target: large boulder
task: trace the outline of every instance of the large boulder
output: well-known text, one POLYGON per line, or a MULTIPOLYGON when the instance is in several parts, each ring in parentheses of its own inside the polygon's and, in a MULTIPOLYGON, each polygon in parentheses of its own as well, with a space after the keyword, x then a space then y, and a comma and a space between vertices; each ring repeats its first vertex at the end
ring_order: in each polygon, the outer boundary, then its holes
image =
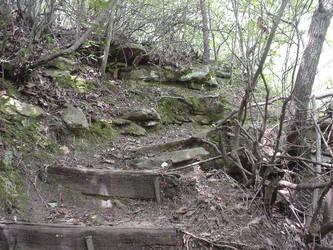
POLYGON ((81 109, 76 108, 74 107, 70 104, 68 104, 66 109, 63 111, 62 118, 65 123, 69 129, 74 130, 84 130, 89 128, 88 122, 85 115, 84 114, 81 109))
POLYGON ((7 96, 2 96, 0 100, 1 103, 3 99, 4 105, 4 109, 5 113, 10 114, 18 114, 29 117, 37 117, 42 116, 47 114, 40 107, 30 104, 21 101, 7 96))

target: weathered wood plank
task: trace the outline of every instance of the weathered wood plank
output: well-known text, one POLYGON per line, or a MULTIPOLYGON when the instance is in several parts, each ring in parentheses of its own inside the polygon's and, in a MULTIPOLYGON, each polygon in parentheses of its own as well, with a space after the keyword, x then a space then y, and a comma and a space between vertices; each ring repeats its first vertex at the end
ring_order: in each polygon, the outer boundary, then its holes
POLYGON ((152 199, 160 201, 159 174, 151 172, 135 171, 117 171, 111 170, 89 169, 85 169, 62 167, 50 166, 47 170, 48 176, 55 178, 56 181, 69 188, 82 192, 82 194, 108 196, 115 196, 142 199, 152 199))
POLYGON ((178 239, 176 230, 172 228, 159 229, 155 228, 123 228, 101 227, 88 227, 69 225, 39 224, 29 223, 22 223, 0 222, 0 250, 9 250, 13 249, 18 250, 74 250, 78 249, 81 250, 91 248, 100 250, 143 249, 177 249, 177 243, 178 239), (87 237, 89 240, 89 247, 87 244, 87 237))

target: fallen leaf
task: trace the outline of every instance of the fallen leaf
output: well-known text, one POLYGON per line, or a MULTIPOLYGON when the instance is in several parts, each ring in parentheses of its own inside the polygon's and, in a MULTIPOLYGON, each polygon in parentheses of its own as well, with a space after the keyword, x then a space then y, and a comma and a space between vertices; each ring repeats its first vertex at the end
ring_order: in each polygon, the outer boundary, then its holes
POLYGON ((222 199, 222 197, 218 195, 217 196, 216 194, 215 199, 221 201, 222 199))
POLYGON ((186 207, 181 207, 175 211, 177 212, 175 213, 180 214, 185 214, 188 210, 188 208, 186 207))
POLYGON ((67 213, 67 211, 63 209, 58 209, 57 212, 62 215, 66 215, 67 213))
POLYGON ((48 203, 49 206, 53 208, 57 207, 58 205, 58 203, 56 202, 52 202, 48 203))

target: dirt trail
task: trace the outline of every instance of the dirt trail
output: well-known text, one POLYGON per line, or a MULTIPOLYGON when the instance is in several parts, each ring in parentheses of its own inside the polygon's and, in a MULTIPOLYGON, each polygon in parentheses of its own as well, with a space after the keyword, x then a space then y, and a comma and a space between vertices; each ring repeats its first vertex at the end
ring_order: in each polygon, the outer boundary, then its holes
MULTIPOLYGON (((289 242, 285 235, 280 233, 284 230, 282 222, 274 218, 268 220, 258 202, 255 194, 244 188, 221 170, 202 170, 199 165, 171 173, 160 168, 149 171, 158 175, 158 185, 153 181, 153 192, 160 191, 160 203, 153 199, 141 199, 96 195, 89 195, 81 190, 69 189, 60 178, 56 184, 53 179, 46 176, 44 182, 36 178, 26 185, 27 199, 23 209, 16 209, 10 214, 3 214, 0 220, 36 223, 76 225, 89 227, 89 231, 103 226, 113 230, 119 228, 144 228, 149 229, 160 228, 165 229, 170 228, 178 230, 177 243, 169 249, 203 249, 212 245, 223 246, 227 249, 264 249, 279 248, 289 242)), ((57 159, 56 167, 65 167, 77 169, 84 172, 95 171, 124 171, 129 170, 148 171, 133 167, 133 161, 143 157, 148 158, 159 155, 169 150, 178 150, 198 145, 188 145, 176 144, 172 147, 161 145, 174 141, 187 140, 204 129, 198 129, 194 122, 187 122, 180 125, 165 125, 158 128, 149 130, 146 136, 142 137, 125 136, 121 135, 112 141, 101 144, 89 145, 88 150, 80 151, 74 143, 68 152, 57 159), (137 150, 145 146, 145 150, 137 150)), ((153 93, 155 101, 161 96, 172 95, 177 91, 173 87, 154 85, 144 85, 139 88, 125 85, 116 88, 122 92, 107 92, 92 101, 90 105, 95 108, 97 102, 109 98, 114 98, 114 104, 110 116, 116 118, 122 108, 156 107, 156 101, 148 102, 145 97, 141 102, 143 93, 153 93)), ((78 178, 81 186, 99 185, 104 177, 93 176, 90 180, 83 175, 78 178)), ((95 116, 103 117, 106 110, 96 108, 93 112, 95 116)), ((211 94, 202 91, 186 90, 189 94, 204 95, 211 94)), ((126 246, 117 249, 148 249, 138 244, 138 248, 126 246)), ((83 234, 75 237, 81 237, 82 241, 86 242, 83 234)), ((36 242, 36 249, 41 249, 36 242)), ((141 186, 136 186, 138 192, 141 186)), ((73 174, 72 179, 77 179, 73 174)))

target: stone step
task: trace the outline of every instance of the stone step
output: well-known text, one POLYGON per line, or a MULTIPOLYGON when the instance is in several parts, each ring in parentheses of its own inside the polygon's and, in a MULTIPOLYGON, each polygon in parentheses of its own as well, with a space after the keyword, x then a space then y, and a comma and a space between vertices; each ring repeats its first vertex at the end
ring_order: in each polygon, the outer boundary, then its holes
POLYGON ((156 249, 177 249, 178 237, 176 230, 173 228, 148 228, 144 227, 118 228, 101 226, 95 227, 54 224, 48 224, 26 223, 20 222, 16 223, 12 222, 0 222, 0 250, 60 250, 81 250, 85 249, 90 250, 113 250, 156 249))
POLYGON ((47 167, 47 173, 48 177, 54 180, 58 183, 74 191, 78 191, 87 195, 91 195, 109 197, 119 197, 139 199, 151 199, 159 202, 161 201, 160 180, 160 176, 158 173, 150 171, 133 171, 111 170, 107 170, 83 168, 75 168, 52 166, 47 167))

